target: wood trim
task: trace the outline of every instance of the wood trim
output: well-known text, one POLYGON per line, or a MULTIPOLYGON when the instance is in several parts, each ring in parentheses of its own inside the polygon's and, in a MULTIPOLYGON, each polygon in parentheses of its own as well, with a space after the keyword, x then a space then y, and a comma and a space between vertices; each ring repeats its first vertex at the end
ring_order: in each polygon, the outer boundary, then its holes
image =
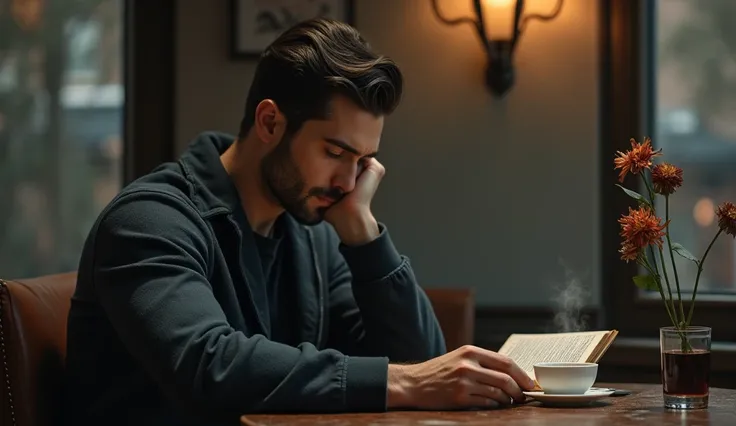
MULTIPOLYGON (((613 159, 616 151, 629 149, 629 138, 636 137, 638 141, 650 130, 654 109, 654 94, 648 50, 654 33, 654 25, 641 25, 654 16, 654 2, 642 2, 638 0, 601 0, 600 47, 601 57, 600 100, 600 157, 601 231, 602 257, 601 261, 603 296, 604 328, 617 328, 622 336, 631 337, 658 338, 659 327, 671 324, 660 298, 641 297, 632 280, 637 270, 634 262, 624 263, 618 252, 620 245, 618 218, 630 206, 634 207, 633 201, 614 185, 618 182, 617 171, 613 170, 613 159)), ((696 324, 714 327, 713 340, 736 342, 736 324, 730 312, 736 307, 736 298, 730 297, 715 298, 699 293, 694 318, 696 324)), ((626 187, 641 191, 637 181, 631 177, 623 182, 626 187)))
POLYGON ((125 184, 149 172, 161 163, 172 160, 175 154, 175 138, 176 24, 176 0, 138 1, 124 1, 125 27, 124 51, 125 77, 124 143, 124 173, 123 180, 125 184))
MULTIPOLYGON (((625 212, 627 206, 634 206, 630 199, 615 187, 618 176, 612 165, 615 151, 627 149, 629 138, 637 134, 641 126, 640 113, 639 43, 640 35, 638 0, 602 0, 601 5, 601 78, 600 99, 601 146, 600 167, 601 171, 600 194, 602 218, 601 225, 601 240, 602 246, 601 275, 604 305, 607 326, 622 329, 628 313, 620 308, 635 298, 635 288, 629 279, 637 272, 634 264, 621 262, 619 252, 619 226, 617 222, 620 212, 625 212)), ((629 187, 636 190, 636 185, 627 180, 629 187)))

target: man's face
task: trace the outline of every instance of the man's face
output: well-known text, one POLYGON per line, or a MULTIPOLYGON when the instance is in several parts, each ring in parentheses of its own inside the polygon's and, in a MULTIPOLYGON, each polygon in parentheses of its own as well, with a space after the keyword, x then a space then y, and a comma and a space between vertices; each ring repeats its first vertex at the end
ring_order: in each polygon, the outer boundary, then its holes
POLYGON ((264 182, 272 194, 285 210, 303 224, 313 225, 322 221, 326 210, 355 188, 356 181, 362 170, 365 160, 377 153, 383 126, 383 119, 363 110, 346 98, 334 97, 330 105, 330 113, 326 120, 308 120, 293 136, 286 135, 261 161, 261 171, 264 182))

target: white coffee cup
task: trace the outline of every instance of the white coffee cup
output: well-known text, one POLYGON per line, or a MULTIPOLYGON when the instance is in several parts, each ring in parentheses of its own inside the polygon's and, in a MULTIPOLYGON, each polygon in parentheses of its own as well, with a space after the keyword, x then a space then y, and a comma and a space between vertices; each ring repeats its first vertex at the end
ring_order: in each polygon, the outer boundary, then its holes
POLYGON ((536 379, 545 394, 559 394, 576 395, 585 394, 594 384, 597 376, 598 366, 596 363, 545 362, 544 362, 538 363, 533 366, 536 379))

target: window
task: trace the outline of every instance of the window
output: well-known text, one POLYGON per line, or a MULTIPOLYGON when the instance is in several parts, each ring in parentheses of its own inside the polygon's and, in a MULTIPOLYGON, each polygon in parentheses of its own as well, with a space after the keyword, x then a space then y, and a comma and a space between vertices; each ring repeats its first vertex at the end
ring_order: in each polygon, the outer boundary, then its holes
MULTIPOLYGON (((736 32, 731 18, 736 15, 736 1, 657 0, 655 14, 656 37, 654 41, 655 53, 652 72, 656 86, 653 100, 655 111, 653 141, 664 150, 666 158, 684 169, 685 184, 671 199, 672 234, 677 236, 681 243, 699 258, 707 248, 717 230, 714 206, 724 201, 736 202, 736 124, 733 116, 736 106, 736 32)), ((699 281, 698 294, 736 294, 736 240, 723 234, 715 243, 704 263, 704 269, 699 281)), ((675 263, 683 285, 691 292, 697 273, 697 265, 680 257, 675 263)))
POLYGON ((83 243, 91 226, 101 210, 125 183, 147 172, 162 162, 171 160, 174 153, 175 16, 175 0, 136 2, 117 0, 79 0, 75 1, 13 1, 0 8, 0 278, 25 278, 76 270, 83 243))
MULTIPOLYGON (((629 148, 629 137, 639 140, 650 135, 655 146, 664 150, 665 159, 683 168, 685 183, 670 200, 671 236, 699 258, 717 230, 713 215, 713 206, 727 199, 736 202, 736 123, 731 115, 736 97, 736 29, 728 20, 736 11, 736 2, 725 0, 700 1, 696 0, 604 0, 603 4, 602 45, 603 65, 601 103, 602 112, 601 155, 601 202, 603 254, 604 307, 607 326, 619 328, 622 336, 658 338, 658 327, 670 324, 660 296, 638 291, 631 280, 638 271, 634 265, 620 260, 619 218, 633 202, 617 188, 617 171, 613 170, 614 152, 629 148)), ((709 253, 699 286, 694 318, 695 323, 714 327, 714 340, 736 342, 736 325, 729 314, 736 306, 736 243, 731 236, 722 235, 709 253)), ((690 262, 678 258, 677 265, 684 300, 689 300, 697 271, 690 262)), ((634 178, 625 184, 642 191, 634 178)), ((663 213, 663 206, 656 206, 663 213)))
POLYGON ((9 278, 31 277, 45 274, 75 270, 85 237, 97 214, 119 189, 122 183, 123 115, 124 99, 122 57, 123 2, 119 0, 96 0, 79 2, 62 2, 44 12, 42 2, 15 2, 11 12, 0 15, 0 119, 0 193, 3 197, 0 212, 0 275, 9 278))

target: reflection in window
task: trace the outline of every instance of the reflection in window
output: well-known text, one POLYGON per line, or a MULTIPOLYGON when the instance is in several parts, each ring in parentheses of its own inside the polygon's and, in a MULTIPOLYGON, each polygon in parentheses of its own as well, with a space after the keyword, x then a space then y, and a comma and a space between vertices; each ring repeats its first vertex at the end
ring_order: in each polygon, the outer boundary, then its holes
POLYGON ((100 71, 100 67, 97 62, 100 58, 101 22, 94 20, 86 20, 72 19, 67 23, 65 33, 68 40, 68 48, 67 53, 68 63, 66 71, 71 76, 70 80, 74 82, 81 81, 94 81, 100 71))
MULTIPOLYGON (((684 168, 684 185, 670 198, 671 234, 674 240, 682 244, 699 259, 718 229, 713 214, 714 206, 724 201, 736 199, 736 75, 736 25, 732 24, 736 12, 736 0, 657 0, 654 80, 656 84, 655 108, 657 112, 655 144, 663 149, 666 160, 684 168)), ((698 292, 721 293, 736 292, 736 248, 733 237, 723 234, 715 244, 706 261, 698 292)), ((697 265, 679 257, 677 265, 681 286, 689 290, 693 287, 697 272, 697 265)), ((664 201, 656 208, 664 215, 664 201)))
POLYGON ((123 17, 121 0, 85 0, 56 2, 16 1, 7 13, 0 14, 0 277, 9 278, 28 277, 76 269, 82 245, 91 225, 103 207, 119 189, 122 181, 122 109, 124 100, 122 82, 122 39, 123 17))

